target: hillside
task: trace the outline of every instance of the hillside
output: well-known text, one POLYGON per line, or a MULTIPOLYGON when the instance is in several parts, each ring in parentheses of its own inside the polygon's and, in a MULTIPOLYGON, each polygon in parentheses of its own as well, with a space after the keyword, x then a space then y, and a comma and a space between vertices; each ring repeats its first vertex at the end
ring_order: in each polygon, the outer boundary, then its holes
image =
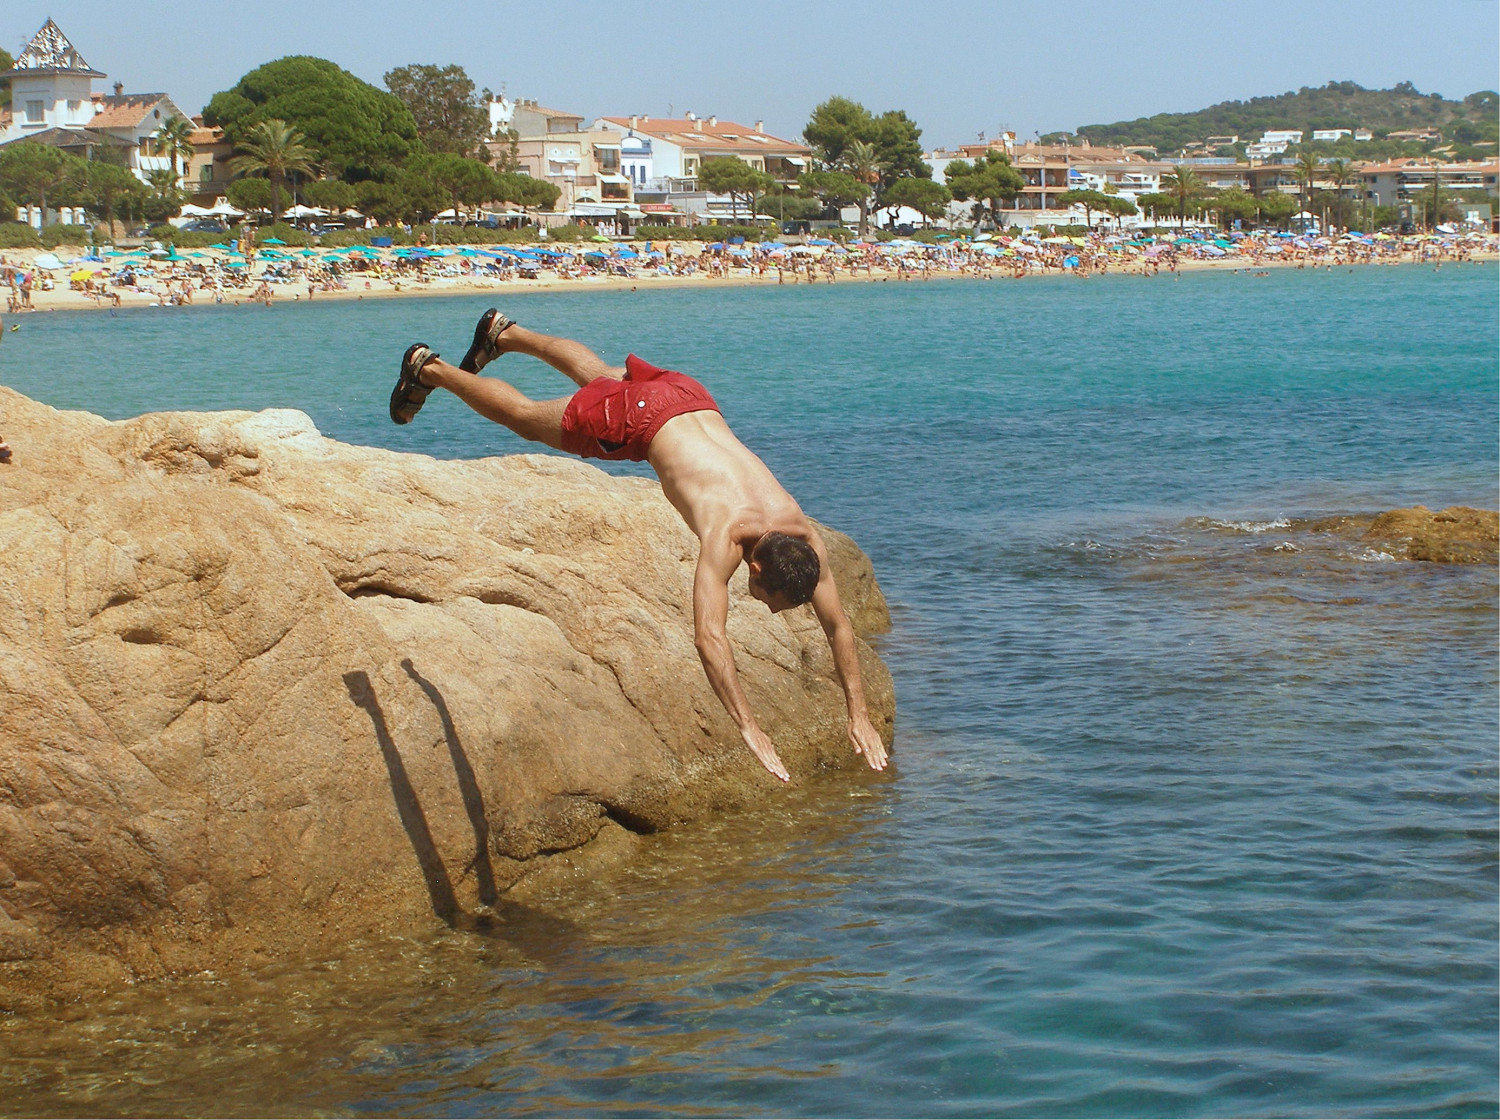
POLYGON ((1423 94, 1406 81, 1391 89, 1370 90, 1346 81, 1242 101, 1226 101, 1195 112, 1167 113, 1109 124, 1094 124, 1079 127, 1076 134, 1097 145, 1150 145, 1165 153, 1205 141, 1211 135, 1238 135, 1242 141, 1257 137, 1267 129, 1369 128, 1377 139, 1392 131, 1432 127, 1442 129, 1445 139, 1467 146, 1497 139, 1496 108, 1500 100, 1494 91, 1480 91, 1460 100, 1447 100, 1437 93, 1423 94))

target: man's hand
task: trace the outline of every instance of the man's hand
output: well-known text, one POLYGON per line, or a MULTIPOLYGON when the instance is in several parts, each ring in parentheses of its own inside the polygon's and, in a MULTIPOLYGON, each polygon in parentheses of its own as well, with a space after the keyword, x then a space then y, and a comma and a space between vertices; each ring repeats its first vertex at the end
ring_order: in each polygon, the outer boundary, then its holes
POLYGON ((883 770, 887 763, 887 754, 881 737, 866 714, 862 712, 850 719, 848 732, 850 740, 855 750, 863 755, 872 769, 883 770))
POLYGON ((770 737, 757 727, 753 727, 741 731, 743 740, 768 771, 786 783, 790 779, 789 773, 776 751, 770 737))

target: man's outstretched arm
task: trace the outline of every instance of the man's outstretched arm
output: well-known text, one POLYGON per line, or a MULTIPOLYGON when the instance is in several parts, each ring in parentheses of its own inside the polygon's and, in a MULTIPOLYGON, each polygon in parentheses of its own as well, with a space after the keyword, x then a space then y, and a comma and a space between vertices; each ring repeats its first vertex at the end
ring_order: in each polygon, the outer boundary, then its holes
POLYGON ((769 772, 784 781, 790 781, 790 777, 771 740, 758 726, 739 680, 726 629, 728 606, 728 582, 740 562, 740 551, 726 537, 721 540, 711 538, 702 542, 694 583, 695 644, 709 682, 726 710, 736 723, 744 741, 769 772))
POLYGON ((820 576, 811 603, 829 643, 837 674, 846 696, 849 720, 848 735, 854 749, 863 755, 872 769, 883 770, 887 763, 887 752, 880 736, 869 717, 864 695, 854 632, 841 603, 823 542, 813 530, 809 539, 820 559, 820 576))

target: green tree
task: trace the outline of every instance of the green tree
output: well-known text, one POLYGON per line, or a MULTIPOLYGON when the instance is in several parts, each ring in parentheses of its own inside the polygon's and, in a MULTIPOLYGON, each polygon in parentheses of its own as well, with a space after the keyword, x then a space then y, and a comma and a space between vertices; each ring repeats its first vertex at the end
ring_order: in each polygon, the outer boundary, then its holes
POLYGON ((884 166, 880 161, 874 144, 861 140, 855 140, 846 148, 840 163, 841 168, 865 189, 855 203, 859 210, 859 234, 862 238, 868 235, 869 214, 884 172, 884 166))
POLYGON ((226 189, 226 197, 233 206, 248 213, 256 211, 269 211, 271 207, 271 185, 269 179, 259 178, 241 178, 230 182, 226 189))
POLYGON ((820 198, 825 209, 840 210, 845 206, 854 205, 868 198, 869 186, 859 182, 851 175, 843 171, 815 171, 803 172, 799 179, 800 190, 820 198))
POLYGON ((354 184, 356 206, 362 213, 375 218, 380 225, 391 225, 403 219, 408 214, 407 201, 398 184, 367 180, 354 184))
POLYGON ((1284 228, 1299 209, 1298 200, 1292 196, 1278 191, 1258 196, 1258 215, 1261 221, 1268 225, 1284 228))
POLYGON ((1337 225, 1347 228, 1347 221, 1344 216, 1345 206, 1344 192, 1346 187, 1355 179, 1351 161, 1341 158, 1330 160, 1326 167, 1327 178, 1333 184, 1336 195, 1335 212, 1335 221, 1337 225))
POLYGON ((171 165, 179 183, 187 171, 187 164, 196 151, 190 137, 195 128, 191 122, 175 114, 162 123, 154 135, 159 154, 167 156, 171 161, 171 165))
POLYGON ((254 125, 235 146, 240 153, 229 161, 229 170, 236 175, 264 173, 271 183, 270 207, 273 224, 280 219, 281 211, 281 187, 288 175, 310 173, 313 169, 314 154, 303 142, 305 138, 284 120, 272 119, 254 125))
POLYGON ((1089 189, 1073 189, 1061 193, 1055 197, 1055 203, 1065 208, 1077 205, 1085 209, 1086 228, 1092 229, 1091 212, 1109 213, 1109 196, 1100 191, 1089 189))
POLYGON ((826 211, 823 203, 820 199, 798 191, 788 190, 776 183, 765 193, 756 198, 753 212, 775 219, 779 222, 792 221, 805 221, 818 218, 826 211))
POLYGON ((1185 228, 1185 217, 1190 208, 1203 192, 1203 185, 1193 168, 1180 164, 1174 166, 1171 172, 1161 178, 1161 185, 1172 198, 1180 229, 1185 228))
POLYGON ((906 177, 897 180, 885 190, 880 200, 881 206, 892 210, 892 221, 898 208, 905 207, 916 210, 923 215, 925 225, 944 214, 953 195, 948 187, 929 178, 906 177))
POLYGON ((495 199, 498 192, 495 172, 485 163, 451 153, 435 153, 415 156, 409 159, 403 167, 399 182, 410 209, 429 217, 450 207, 457 213, 495 199))
POLYGON ((1024 178, 1012 167, 1007 156, 1003 153, 991 150, 977 161, 954 160, 947 166, 945 177, 954 198, 963 201, 973 200, 981 205, 981 213, 986 208, 998 227, 1000 211, 1004 202, 1014 200, 1025 186, 1024 178))
MULTIPOLYGON (((0 79, 0 109, 9 109, 11 105, 11 93, 9 79, 0 79)), ((14 66, 14 58, 7 51, 0 47, 0 72, 8 71, 14 66)))
POLYGON ((352 208, 355 203, 355 191, 351 185, 340 180, 321 179, 306 183, 301 192, 308 205, 338 212, 352 208))
POLYGON ((561 192, 555 184, 513 171, 501 171, 495 175, 496 191, 494 199, 515 204, 525 209, 552 210, 561 192))
POLYGON ((845 97, 833 97, 815 107, 803 134, 824 169, 843 171, 870 188, 869 196, 850 203, 860 206, 860 234, 867 233, 869 211, 874 205, 883 205, 884 194, 897 182, 906 178, 931 178, 931 167, 922 161, 921 130, 902 110, 889 110, 876 117, 862 104, 845 97))
POLYGON ((1302 209, 1308 213, 1311 209, 1311 195, 1314 184, 1321 171, 1321 159, 1313 152, 1304 152, 1298 156, 1293 171, 1293 177, 1302 189, 1302 209))
POLYGON ((768 190, 775 182, 773 177, 734 157, 714 157, 702 161, 698 173, 698 181, 701 188, 712 193, 728 195, 731 201, 731 221, 737 223, 739 200, 744 199, 747 209, 752 209, 755 196, 768 190))
POLYGON ((180 214, 184 196, 178 185, 178 176, 176 171, 168 168, 150 170, 147 174, 147 184, 150 189, 150 197, 144 201, 145 214, 153 222, 161 222, 180 214))
POLYGON ((87 182, 92 204, 101 214, 112 238, 114 234, 114 216, 117 203, 130 199, 134 195, 141 193, 142 182, 124 166, 100 160, 87 163, 87 182))
POLYGON ((1214 196, 1212 209, 1218 214, 1219 224, 1225 229, 1231 229, 1237 220, 1243 223, 1254 223, 1260 213, 1260 200, 1254 195, 1239 187, 1231 187, 1219 192, 1214 196))
POLYGON ((901 110, 889 110, 875 119, 872 140, 877 160, 883 172, 879 186, 881 195, 897 182, 908 178, 931 179, 931 167, 922 160, 921 129, 901 110))
POLYGON ((803 133, 804 138, 815 150, 816 157, 825 167, 833 167, 841 162, 850 144, 859 141, 871 142, 875 139, 876 125, 873 116, 864 106, 850 99, 836 96, 822 103, 815 108, 803 133))
POLYGON ((460 65, 450 65, 445 67, 423 64, 411 64, 388 71, 384 76, 385 85, 406 107, 414 120, 418 136, 430 151, 466 155, 476 152, 489 131, 489 117, 486 108, 481 105, 473 82, 460 65))
POLYGON ((1125 217, 1138 214, 1139 210, 1136 204, 1128 199, 1111 194, 1106 196, 1104 208, 1118 222, 1125 217))
POLYGON ((396 96, 364 82, 327 60, 305 56, 294 56, 268 63, 245 75, 232 89, 215 94, 204 111, 205 124, 224 128, 228 140, 240 147, 259 124, 279 119, 301 134, 313 160, 346 181, 380 177, 381 169, 400 162, 419 148, 416 124, 409 110, 396 96))
POLYGON ((45 214, 49 198, 57 205, 59 192, 64 192, 71 179, 76 181, 83 161, 56 148, 29 140, 20 140, 0 147, 0 185, 21 205, 37 206, 45 214))

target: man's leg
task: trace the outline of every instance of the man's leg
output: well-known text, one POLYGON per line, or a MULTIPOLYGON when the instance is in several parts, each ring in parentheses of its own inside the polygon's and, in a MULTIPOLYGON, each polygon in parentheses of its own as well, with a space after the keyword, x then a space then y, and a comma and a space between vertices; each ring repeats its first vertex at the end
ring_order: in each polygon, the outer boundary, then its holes
POLYGON ((624 378, 623 368, 609 366, 595 353, 583 344, 574 340, 545 335, 519 326, 492 307, 481 318, 476 328, 474 344, 460 364, 462 368, 477 372, 501 355, 508 353, 522 353, 538 358, 564 374, 581 387, 600 377, 624 378))
POLYGON ((564 374, 581 387, 601 376, 622 379, 625 373, 624 367, 612 367, 584 344, 575 340, 545 335, 514 324, 500 335, 497 344, 502 353, 511 352, 526 354, 538 358, 564 374))
POLYGON ((534 401, 504 381, 465 372, 437 357, 422 366, 419 379, 430 387, 448 389, 481 415, 510 429, 523 438, 562 451, 561 418, 570 398, 534 401))

